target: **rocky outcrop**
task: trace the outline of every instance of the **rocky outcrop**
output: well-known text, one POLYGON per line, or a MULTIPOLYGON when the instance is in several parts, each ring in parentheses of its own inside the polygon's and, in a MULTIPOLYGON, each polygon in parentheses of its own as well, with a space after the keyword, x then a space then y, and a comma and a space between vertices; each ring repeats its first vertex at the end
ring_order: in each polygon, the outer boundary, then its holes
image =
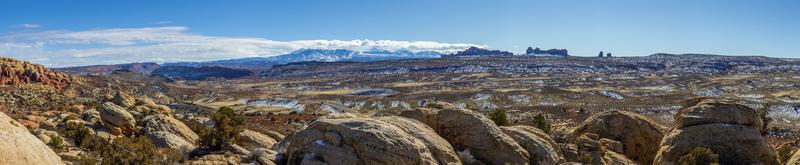
POLYGON ((437 102, 427 106, 434 108, 420 108, 415 110, 402 112, 401 116, 415 119, 424 123, 434 129, 439 135, 445 139, 459 152, 466 151, 470 153, 479 161, 488 164, 504 164, 506 163, 519 164, 529 163, 529 153, 512 138, 502 132, 502 130, 489 119, 481 114, 473 111, 457 108, 447 103, 437 102))
POLYGON ((578 161, 584 164, 604 165, 608 164, 617 165, 639 164, 634 161, 629 159, 625 156, 607 148, 604 144, 602 139, 598 139, 598 135, 594 134, 587 134, 582 135, 576 139, 576 145, 574 149, 576 157, 574 161, 578 161))
POLYGON ((441 56, 445 57, 449 57, 468 56, 491 56, 495 55, 500 56, 509 56, 513 55, 513 53, 505 51, 497 50, 491 50, 475 47, 470 47, 468 49, 451 54, 446 54, 441 56))
POLYGON ((0 138, 2 141, 3 145, 0 145, 0 164, 63 164, 60 157, 52 150, 35 136, 27 131, 28 130, 18 122, 2 113, 0 113, 0 138))
POLYGON ((438 135, 434 130, 423 123, 415 120, 396 116, 390 116, 386 117, 382 117, 377 119, 394 125, 398 127, 413 136, 421 140, 430 149, 438 163, 439 164, 450 164, 457 165, 462 164, 457 154, 454 150, 452 146, 443 138, 438 135))
POLYGON ((524 148, 526 149, 530 156, 529 156, 531 164, 559 164, 565 161, 556 143, 545 133, 537 128, 523 125, 516 125, 518 126, 505 127, 501 127, 503 132, 511 137, 524 148))
POLYGON ((177 149, 184 148, 192 149, 196 147, 195 145, 199 140, 199 136, 183 123, 176 119, 169 116, 157 114, 159 115, 154 115, 148 116, 143 119, 144 125, 143 131, 154 143, 160 147, 164 147, 177 149))
POLYGON ((183 164, 192 165, 223 165, 228 164, 226 165, 243 164, 242 159, 239 155, 231 154, 211 154, 207 155, 204 155, 192 160, 189 160, 183 164))
POLYGON ((588 133, 597 135, 601 138, 606 138, 612 140, 622 142, 622 153, 631 159, 643 164, 652 164, 655 154, 659 147, 661 140, 666 132, 664 128, 658 125, 647 117, 630 112, 622 111, 605 111, 597 114, 587 119, 571 133, 571 139, 577 138, 584 134, 588 133))
POLYGON ((395 125, 379 120, 367 118, 349 118, 345 119, 320 119, 311 123, 307 128, 283 140, 289 142, 284 154, 287 164, 396 164, 400 165, 409 164, 436 164, 437 160, 424 141, 412 135, 395 125))
POLYGON ((107 102, 100 106, 100 116, 102 120, 106 123, 119 128, 125 132, 132 132, 136 125, 136 121, 132 114, 123 108, 111 102, 107 102))
POLYGON ((53 86, 55 89, 60 90, 68 86, 73 82, 73 78, 71 76, 45 68, 43 65, 35 64, 3 57, 0 57, 0 85, 14 85, 31 83, 35 83, 53 86))
POLYGON ((248 150, 254 150, 260 148, 268 148, 266 149, 272 148, 273 145, 277 143, 278 142, 274 139, 266 135, 253 131, 245 129, 245 130, 240 133, 239 132, 239 137, 236 142, 239 145, 247 149, 248 150))
POLYGON ((112 100, 113 103, 120 106, 125 107, 130 107, 134 105, 136 103, 134 98, 131 96, 125 93, 121 92, 117 92, 114 96, 112 100))
POLYGON ((705 99, 693 106, 682 109, 675 116, 675 123, 671 131, 666 135, 661 143, 661 146, 655 158, 655 164, 675 164, 681 156, 685 155, 688 151, 699 147, 706 148, 719 155, 719 164, 777 164, 776 155, 765 139, 761 136, 760 129, 763 123, 759 121, 760 117, 754 109, 745 106, 739 105, 732 101, 715 99, 705 99))

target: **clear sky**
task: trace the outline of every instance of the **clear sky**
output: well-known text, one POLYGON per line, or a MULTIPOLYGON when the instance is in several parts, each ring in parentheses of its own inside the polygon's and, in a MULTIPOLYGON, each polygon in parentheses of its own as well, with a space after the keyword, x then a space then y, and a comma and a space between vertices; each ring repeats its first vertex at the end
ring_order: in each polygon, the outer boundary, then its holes
POLYGON ((735 55, 761 55, 775 57, 800 57, 800 0, 674 0, 666 1, 644 0, 597 1, 587 0, 556 0, 548 1, 526 0, 357 0, 227 1, 179 0, 145 1, 88 1, 74 0, 52 1, 0 1, 0 54, 53 66, 119 63, 138 61, 196 61, 282 54, 298 48, 401 49, 451 51, 474 45, 523 53, 527 46, 546 48, 567 48, 573 56, 593 56, 602 50, 620 56, 642 56, 660 52, 673 53, 701 53, 735 55))

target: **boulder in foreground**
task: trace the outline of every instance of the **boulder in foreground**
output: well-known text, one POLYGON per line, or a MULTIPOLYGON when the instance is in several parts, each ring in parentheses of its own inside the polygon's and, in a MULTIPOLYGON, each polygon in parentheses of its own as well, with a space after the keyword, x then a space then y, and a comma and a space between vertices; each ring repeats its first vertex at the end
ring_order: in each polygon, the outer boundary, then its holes
POLYGON ((0 164, 63 164, 60 157, 51 149, 45 144, 32 134, 20 123, 0 112, 0 139, 2 139, 3 145, 0 145, 0 164))

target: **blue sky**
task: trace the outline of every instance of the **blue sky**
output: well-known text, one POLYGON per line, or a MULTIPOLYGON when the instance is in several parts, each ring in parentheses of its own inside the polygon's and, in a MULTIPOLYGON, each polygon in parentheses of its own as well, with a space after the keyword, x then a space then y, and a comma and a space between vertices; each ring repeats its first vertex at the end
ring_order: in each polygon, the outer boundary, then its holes
POLYGON ((0 54, 53 66, 65 66, 120 63, 139 61, 167 62, 172 61, 196 61, 282 54, 297 48, 344 48, 357 49, 376 48, 451 51, 474 45, 523 53, 527 46, 547 48, 567 48, 572 55, 591 56, 602 50, 620 56, 641 56, 659 52, 676 53, 702 53, 736 55, 760 55, 776 57, 800 57, 800 1, 787 0, 761 1, 749 0, 597 1, 560 0, 546 1, 522 0, 495 1, 481 0, 399 0, 283 1, 139 1, 30 1, 0 1, 0 54))

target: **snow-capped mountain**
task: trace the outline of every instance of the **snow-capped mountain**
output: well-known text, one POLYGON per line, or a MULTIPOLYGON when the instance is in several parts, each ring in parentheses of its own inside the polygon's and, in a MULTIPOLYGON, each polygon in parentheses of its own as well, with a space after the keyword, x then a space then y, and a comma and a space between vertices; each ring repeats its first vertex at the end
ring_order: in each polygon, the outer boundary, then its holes
POLYGON ((295 62, 317 61, 324 62, 347 61, 359 61, 363 62, 388 60, 407 59, 439 58, 441 53, 434 51, 423 51, 415 52, 403 49, 390 51, 388 50, 379 50, 379 49, 364 51, 363 52, 344 49, 300 49, 287 54, 269 57, 257 57, 223 60, 204 62, 192 62, 170 63, 164 65, 193 66, 191 67, 210 66, 221 66, 235 68, 267 68, 272 65, 279 64, 285 64, 295 62))

